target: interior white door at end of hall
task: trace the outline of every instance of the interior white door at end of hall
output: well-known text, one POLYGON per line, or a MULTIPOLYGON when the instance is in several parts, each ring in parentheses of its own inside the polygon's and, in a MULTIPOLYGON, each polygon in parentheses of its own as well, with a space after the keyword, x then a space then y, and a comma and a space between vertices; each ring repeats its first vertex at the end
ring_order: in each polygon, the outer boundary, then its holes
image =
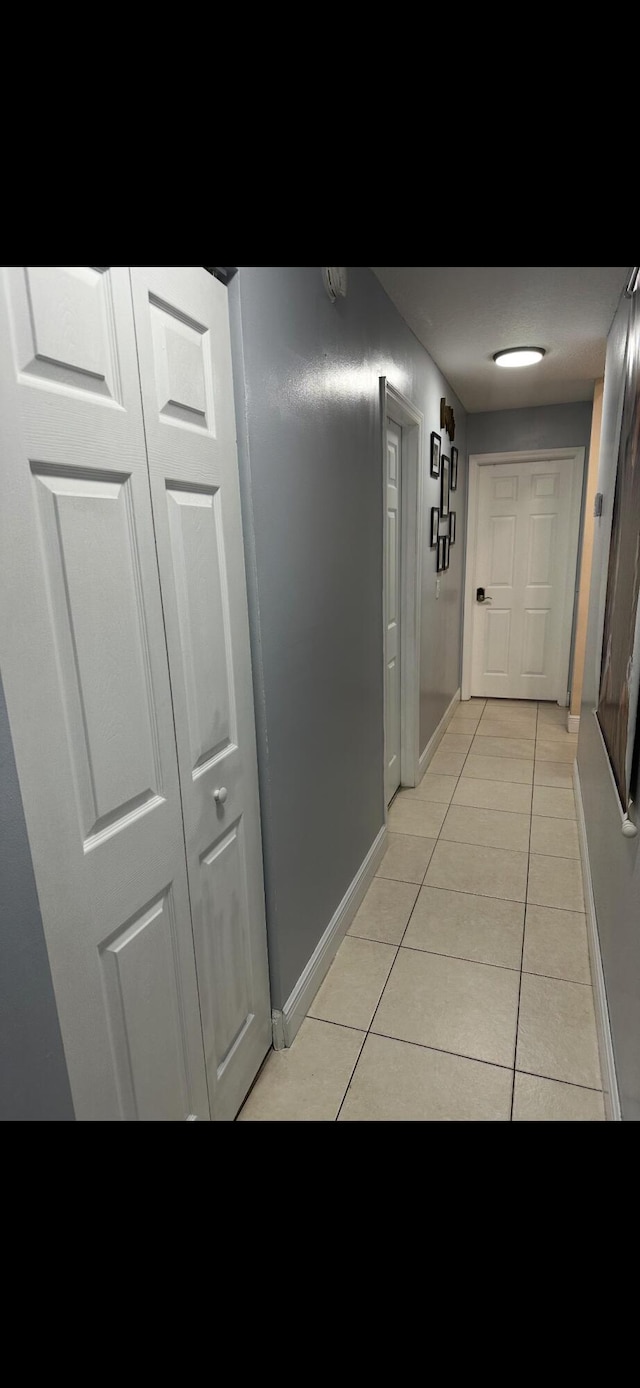
POLYGON ((564 701, 566 694, 562 681, 569 657, 563 641, 567 603, 573 591, 568 570, 568 536, 572 521, 573 467, 563 459, 540 460, 479 466, 476 517, 476 559, 472 598, 473 620, 471 690, 472 696, 564 701))
POLYGON ((200 267, 146 270, 123 267, 4 267, 0 297, 0 440, 5 484, 0 519, 0 651, 7 704, 76 1117, 86 1120, 232 1119, 270 1045, 270 1017, 249 645, 233 415, 227 290, 200 267))

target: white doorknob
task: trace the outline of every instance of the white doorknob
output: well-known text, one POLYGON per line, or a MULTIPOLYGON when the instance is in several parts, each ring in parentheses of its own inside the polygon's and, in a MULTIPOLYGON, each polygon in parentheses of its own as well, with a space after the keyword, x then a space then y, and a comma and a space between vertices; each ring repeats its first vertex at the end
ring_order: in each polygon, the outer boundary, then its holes
POLYGON ((226 787, 221 787, 214 791, 214 800, 220 804, 224 804, 227 798, 228 793, 226 787))

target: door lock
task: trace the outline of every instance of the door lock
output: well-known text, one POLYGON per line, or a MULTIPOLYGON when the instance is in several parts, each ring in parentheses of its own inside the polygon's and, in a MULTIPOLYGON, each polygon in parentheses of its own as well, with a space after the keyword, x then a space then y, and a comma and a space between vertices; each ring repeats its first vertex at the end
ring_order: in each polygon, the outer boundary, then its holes
POLYGON ((476 599, 478 603, 492 603, 492 598, 486 596, 484 587, 478 587, 476 591, 476 599))

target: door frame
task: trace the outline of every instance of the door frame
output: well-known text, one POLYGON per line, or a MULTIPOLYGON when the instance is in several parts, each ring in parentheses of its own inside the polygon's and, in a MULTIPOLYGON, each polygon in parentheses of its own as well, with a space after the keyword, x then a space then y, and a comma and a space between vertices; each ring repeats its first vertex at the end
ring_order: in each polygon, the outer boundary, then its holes
MULTIPOLYGON (((419 713, 422 547, 424 453, 423 449, 424 419, 422 412, 384 377, 380 376, 380 417, 383 546, 382 551, 382 618, 383 724, 383 779, 386 774, 386 577, 387 567, 386 502, 386 423, 388 416, 402 430, 401 465, 401 500, 400 659, 401 697, 400 701, 401 741, 400 786, 415 786, 419 780, 419 713)), ((386 826, 388 813, 384 786, 384 821, 386 826)))
POLYGON ((471 696, 473 631, 474 613, 473 581, 476 563, 480 467, 501 464, 552 461, 565 461, 572 470, 571 483, 571 510, 565 555, 564 605, 562 621, 562 645, 567 654, 558 674, 557 703, 567 707, 569 700, 569 672, 571 664, 575 601, 577 596, 579 544, 582 524, 582 501, 585 459, 585 447, 545 449, 469 455, 468 465, 468 496, 465 564, 461 700, 468 700, 471 696))

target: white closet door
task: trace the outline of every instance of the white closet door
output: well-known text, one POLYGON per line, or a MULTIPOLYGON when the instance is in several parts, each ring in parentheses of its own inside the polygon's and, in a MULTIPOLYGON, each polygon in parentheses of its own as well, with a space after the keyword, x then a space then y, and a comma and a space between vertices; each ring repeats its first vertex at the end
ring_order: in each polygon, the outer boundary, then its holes
POLYGON ((83 1120, 127 1119, 172 1120, 209 1116, 186 872, 172 710, 150 500, 128 269, 121 267, 7 267, 2 273, 0 299, 0 464, 3 479, 0 513, 0 654, 17 764, 76 1115, 83 1120))
POLYGON ((252 683, 233 400, 227 290, 201 267, 131 268, 147 444, 175 717, 199 990, 212 1118, 233 1119, 270 1045, 271 1029, 252 683))

